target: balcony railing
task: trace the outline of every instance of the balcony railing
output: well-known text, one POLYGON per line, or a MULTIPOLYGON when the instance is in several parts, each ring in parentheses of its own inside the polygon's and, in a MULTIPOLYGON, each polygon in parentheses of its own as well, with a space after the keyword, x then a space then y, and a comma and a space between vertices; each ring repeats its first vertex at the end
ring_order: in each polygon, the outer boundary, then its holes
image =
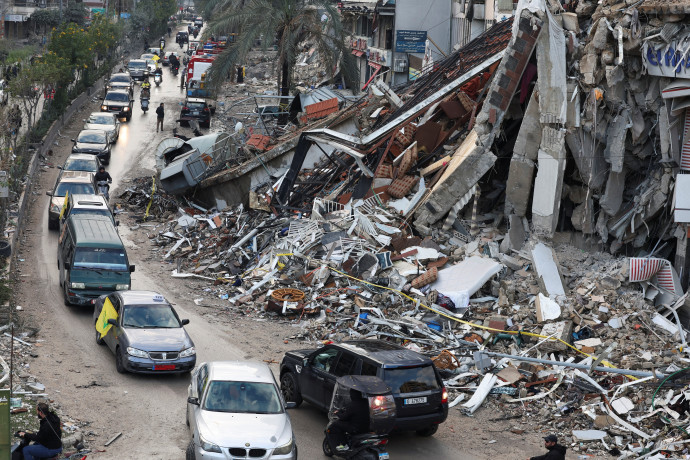
POLYGON ((40 8, 55 7, 60 7, 60 0, 15 0, 11 2, 11 6, 22 7, 40 8))

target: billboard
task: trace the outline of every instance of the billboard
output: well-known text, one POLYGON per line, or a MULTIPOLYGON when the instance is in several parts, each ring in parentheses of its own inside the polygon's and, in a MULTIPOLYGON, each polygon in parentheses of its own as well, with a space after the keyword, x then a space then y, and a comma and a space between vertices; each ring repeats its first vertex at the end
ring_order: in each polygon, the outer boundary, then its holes
POLYGON ((425 45, 427 37, 427 31, 407 30, 398 30, 396 33, 396 37, 395 48, 397 52, 410 53, 425 53, 425 45))

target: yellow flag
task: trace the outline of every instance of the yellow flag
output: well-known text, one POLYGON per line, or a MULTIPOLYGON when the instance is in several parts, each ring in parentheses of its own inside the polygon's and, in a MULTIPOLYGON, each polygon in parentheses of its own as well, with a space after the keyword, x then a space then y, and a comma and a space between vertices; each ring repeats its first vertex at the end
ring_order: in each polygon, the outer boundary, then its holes
POLYGON ((103 306, 96 323, 96 330, 100 333, 100 337, 103 338, 108 332, 112 326, 112 325, 107 322, 110 318, 117 319, 119 314, 117 313, 109 299, 106 296, 103 306))
POLYGON ((60 212, 59 219, 62 219, 67 207, 69 198, 69 191, 67 191, 64 198, 64 202, 60 212))

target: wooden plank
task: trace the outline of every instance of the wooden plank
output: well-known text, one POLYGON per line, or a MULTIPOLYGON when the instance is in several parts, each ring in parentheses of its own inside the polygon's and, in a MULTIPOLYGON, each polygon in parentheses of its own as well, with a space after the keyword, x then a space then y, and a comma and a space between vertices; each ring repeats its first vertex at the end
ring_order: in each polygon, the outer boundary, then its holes
POLYGON ((433 173, 440 169, 444 166, 444 163, 448 163, 451 159, 450 155, 447 155, 442 158, 438 160, 430 165, 424 168, 420 171, 420 175, 423 176, 433 173))

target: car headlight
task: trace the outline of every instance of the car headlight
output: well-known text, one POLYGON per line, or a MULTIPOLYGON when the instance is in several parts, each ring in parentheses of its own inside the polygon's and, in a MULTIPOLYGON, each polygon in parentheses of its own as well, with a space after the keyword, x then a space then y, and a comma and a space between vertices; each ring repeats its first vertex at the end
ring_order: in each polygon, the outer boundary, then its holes
POLYGON ((127 353, 132 356, 140 358, 147 358, 149 357, 147 352, 131 347, 127 347, 127 353))
POLYGON ((102 111, 105 111, 109 108, 105 105, 102 105, 101 108, 102 111))
POLYGON ((195 355, 195 349, 194 347, 190 347, 181 351, 179 355, 180 358, 184 358, 195 355))
POLYGON ((116 290, 129 290, 130 288, 130 284, 116 284, 116 290))
POLYGON ((55 213, 59 213, 61 209, 61 206, 57 205, 51 205, 50 208, 50 212, 55 213))
POLYGON ((273 455, 287 455, 291 453, 292 452, 294 439, 290 439, 289 443, 286 444, 277 448, 273 450, 273 455))
POLYGON ((69 286, 73 289, 85 289, 85 283, 73 282, 71 282, 69 286))
POLYGON ((122 110, 126 112, 127 111, 129 111, 129 107, 126 107, 122 110))
POLYGON ((212 452, 221 453, 221 450, 219 446, 210 442, 206 441, 200 434, 199 436, 199 440, 201 449, 208 452, 212 452))

